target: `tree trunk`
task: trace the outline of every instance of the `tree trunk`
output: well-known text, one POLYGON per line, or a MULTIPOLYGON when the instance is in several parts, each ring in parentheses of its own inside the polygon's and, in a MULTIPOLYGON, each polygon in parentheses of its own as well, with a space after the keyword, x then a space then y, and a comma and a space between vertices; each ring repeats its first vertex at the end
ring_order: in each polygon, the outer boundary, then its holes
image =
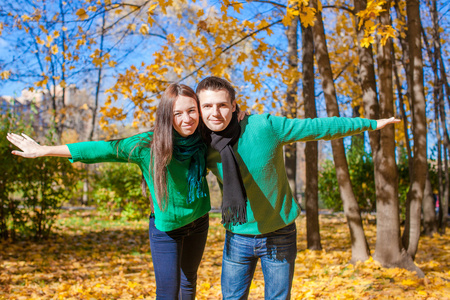
POLYGON ((432 41, 434 52, 431 49, 426 33, 422 27, 422 33, 423 39, 431 64, 435 78, 434 83, 435 116, 435 122, 437 146, 437 161, 439 190, 438 195, 441 205, 439 205, 439 227, 444 233, 445 231, 446 220, 442 220, 448 216, 442 212, 448 210, 448 202, 442 201, 448 198, 449 189, 447 150, 450 144, 448 131, 446 126, 444 110, 445 110, 444 97, 444 86, 448 98, 450 91, 446 78, 445 69, 442 63, 441 49, 439 27, 439 17, 438 15, 436 1, 431 2, 430 12, 432 17, 433 27, 433 41, 432 41), (442 155, 445 160, 445 167, 446 171, 444 177, 442 174, 442 155), (439 128, 439 122, 442 129, 443 139, 441 139, 441 132, 439 128), (441 150, 443 145, 444 151, 441 150))
MULTIPOLYGON (((409 171, 413 169, 411 145, 409 140, 408 125, 408 120, 405 111, 404 104, 403 100, 400 104, 400 108, 402 113, 404 130, 405 130, 405 136, 407 155, 408 159, 408 163, 409 171)), ((410 74, 410 70, 409 57, 410 55, 409 50, 409 46, 407 42, 400 33, 397 37, 399 41, 401 46, 402 52, 401 60, 406 74, 410 74)), ((406 98, 405 100, 409 102, 410 111, 413 109, 413 103, 410 102, 412 91, 412 86, 410 76, 406 76, 407 86, 406 98)), ((406 24, 406 19, 399 5, 399 0, 395 0, 394 5, 397 15, 398 19, 404 24, 406 24)), ((397 68, 394 69, 395 74, 397 74, 397 68)), ((392 42, 392 49, 394 49, 392 42)), ((410 176, 410 182, 411 180, 411 174, 410 176)), ((402 29, 404 34, 404 29, 402 29)), ((411 123, 411 128, 413 125, 411 123)))
MULTIPOLYGON (((350 231, 352 246, 352 262, 367 260, 370 254, 363 228, 359 207, 352 189, 343 141, 342 139, 331 141, 335 166, 336 170, 340 193, 343 203, 344 210, 350 231)), ((317 0, 312 0, 310 4, 317 10, 316 21, 313 28, 314 43, 319 70, 322 78, 322 83, 327 109, 328 117, 339 116, 339 110, 328 51, 327 48, 322 16, 321 12, 318 10, 317 0)))
MULTIPOLYGON (((306 213, 307 241, 307 248, 313 250, 322 250, 320 232, 318 208, 318 141, 306 142, 305 148, 306 172, 306 186, 305 191, 306 213)), ((301 26, 302 32, 302 45, 303 55, 302 59, 303 77, 303 95, 305 106, 305 118, 317 118, 315 99, 314 56, 314 48, 312 28, 301 26)))
POLYGON ((420 235, 421 215, 421 209, 426 177, 427 159, 427 141, 426 104, 424 92, 423 75, 422 47, 421 42, 421 29, 419 5, 419 0, 409 0, 407 3, 407 11, 408 27, 407 36, 410 52, 410 63, 412 90, 411 101, 413 104, 413 131, 414 145, 413 170, 410 170, 412 179, 407 197, 406 212, 406 221, 402 239, 403 239, 403 244, 407 249, 408 254, 414 259, 417 252, 420 235))
POLYGON ((425 184, 424 196, 422 205, 423 213, 423 234, 428 236, 432 236, 433 234, 437 232, 437 227, 435 205, 435 200, 433 195, 433 191, 429 177, 429 173, 427 169, 426 186, 425 184))
MULTIPOLYGON (((92 126, 88 136, 88 140, 92 141, 94 136, 96 125, 96 116, 98 108, 99 99, 102 79, 103 67, 102 63, 97 70, 97 80, 94 104, 92 108, 92 118, 91 122, 92 126)), ((86 163, 85 168, 85 178, 83 183, 83 187, 82 204, 87 206, 89 203, 89 192, 91 173, 92 167, 86 163)), ((106 33, 105 29, 106 21, 106 11, 104 11, 102 18, 102 23, 100 39, 100 55, 103 56, 104 46, 104 38, 106 33)))
MULTIPOLYGON (((287 28, 286 32, 286 36, 288 40, 288 56, 289 74, 291 74, 287 88, 286 101, 287 106, 283 112, 283 115, 289 118, 297 118, 297 98, 299 77, 298 74, 298 29, 299 17, 296 15, 287 28)), ((284 149, 285 153, 285 167, 290 187, 294 196, 297 197, 296 180, 297 158, 297 151, 296 142, 291 144, 285 145, 284 149)))
MULTIPOLYGON (((412 162, 411 149, 411 145, 409 140, 408 119, 406 115, 405 103, 402 91, 402 87, 399 76, 399 72, 398 67, 396 63, 394 63, 393 68, 393 73, 395 77, 395 79, 397 90, 399 106, 400 109, 403 126, 405 140, 405 144, 409 170, 413 169, 412 162)), ((394 56, 395 52, 393 45, 392 46, 392 56, 394 56)))
MULTIPOLYGON (((444 158, 444 177, 439 181, 443 184, 440 188, 441 199, 440 208, 441 213, 440 214, 441 221, 440 222, 440 230, 442 234, 445 234, 447 224, 448 212, 448 205, 450 190, 450 184, 448 158, 449 149, 450 145, 449 136, 445 120, 446 120, 444 112, 445 109, 444 104, 444 99, 442 90, 441 90, 439 102, 436 106, 436 111, 439 111, 442 131, 444 136, 442 144, 443 144, 443 151, 438 153, 440 162, 439 164, 439 168, 442 168, 442 155, 444 158)), ((436 123, 437 131, 439 131, 439 125, 436 123)), ((439 140, 439 151, 441 148, 441 144, 439 140)))
MULTIPOLYGON (((395 135, 394 126, 388 126, 380 131, 380 141, 379 150, 375 152, 377 163, 375 164, 376 174, 380 175, 375 177, 377 189, 377 238, 374 259, 381 263, 384 267, 398 267, 407 269, 412 271, 416 271, 419 276, 423 276, 423 272, 415 265, 411 258, 403 248, 400 236, 399 204, 398 197, 398 173, 395 158, 395 135)), ((394 115, 392 72, 391 40, 389 38, 384 46, 378 42, 378 59, 380 87, 380 118, 386 118, 394 115)), ((390 25, 390 14, 389 16, 390 0, 384 5, 385 11, 380 14, 380 23, 383 25, 390 25)))
MULTIPOLYGON (((439 111, 440 120, 443 136, 443 146, 444 168, 444 178, 441 179, 441 182, 445 182, 441 189, 441 196, 440 215, 440 230, 442 234, 445 234, 447 224, 448 210, 448 204, 450 193, 450 184, 448 160, 450 141, 445 115, 445 110, 444 95, 442 86, 444 84, 448 102, 450 106, 450 88, 447 79, 447 75, 445 72, 445 68, 443 63, 441 49, 439 18, 436 0, 432 0, 432 10, 431 8, 434 32, 433 38, 435 55, 435 64, 441 66, 441 85, 439 101, 436 107, 436 111, 439 111)), ((439 126, 436 123, 437 131, 439 126)), ((439 156, 440 160, 443 156, 439 156)))

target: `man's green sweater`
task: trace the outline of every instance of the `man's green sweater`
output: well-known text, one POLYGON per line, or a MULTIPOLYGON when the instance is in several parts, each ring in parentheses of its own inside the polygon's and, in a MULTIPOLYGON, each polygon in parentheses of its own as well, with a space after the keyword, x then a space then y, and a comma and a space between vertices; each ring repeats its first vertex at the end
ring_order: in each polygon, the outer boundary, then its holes
MULTIPOLYGON (((283 146, 290 143, 301 141, 330 140, 360 133, 366 130, 375 130, 377 126, 377 121, 359 118, 342 118, 290 119, 263 114, 249 116, 240 122, 241 134, 237 143, 233 147, 240 169, 247 196, 247 214, 248 222, 241 225, 224 224, 226 229, 239 234, 249 234, 253 235, 269 233, 279 229, 293 222, 300 213, 299 205, 291 193, 285 169, 284 162, 283 146)), ((220 154, 209 146, 207 161, 207 166, 216 176, 222 189, 223 173, 220 154)))
POLYGON ((168 166, 167 183, 168 196, 166 209, 162 210, 158 205, 152 177, 149 171, 151 156, 151 152, 148 145, 153 134, 149 132, 137 135, 118 141, 105 141, 85 142, 72 144, 68 144, 71 155, 71 162, 95 163, 108 162, 121 162, 125 163, 129 162, 137 164, 140 168, 148 185, 153 201, 156 228, 162 231, 170 231, 184 226, 204 215, 211 209, 210 204, 209 191, 206 179, 204 177, 202 186, 206 196, 197 198, 190 204, 187 203, 187 197, 189 189, 187 179, 190 159, 183 161, 179 161, 173 158, 168 166))

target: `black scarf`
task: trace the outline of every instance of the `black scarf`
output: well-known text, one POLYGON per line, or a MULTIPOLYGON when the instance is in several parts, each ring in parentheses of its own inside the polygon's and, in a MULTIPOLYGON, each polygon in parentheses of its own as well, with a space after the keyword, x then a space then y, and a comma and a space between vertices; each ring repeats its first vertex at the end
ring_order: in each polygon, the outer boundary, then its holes
POLYGON ((211 131, 210 135, 211 141, 211 147, 219 152, 221 157, 223 170, 223 190, 222 213, 222 224, 229 223, 237 225, 247 222, 246 205, 246 193, 237 161, 232 147, 239 139, 241 129, 238 122, 236 113, 233 113, 232 120, 225 130, 218 132, 211 131))

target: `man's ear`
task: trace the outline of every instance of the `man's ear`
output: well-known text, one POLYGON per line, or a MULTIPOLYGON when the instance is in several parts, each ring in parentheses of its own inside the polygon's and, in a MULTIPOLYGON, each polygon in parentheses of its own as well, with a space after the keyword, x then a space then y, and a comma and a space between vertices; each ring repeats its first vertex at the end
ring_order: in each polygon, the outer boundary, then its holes
POLYGON ((235 112, 236 110, 236 101, 235 99, 232 103, 232 112, 235 112))

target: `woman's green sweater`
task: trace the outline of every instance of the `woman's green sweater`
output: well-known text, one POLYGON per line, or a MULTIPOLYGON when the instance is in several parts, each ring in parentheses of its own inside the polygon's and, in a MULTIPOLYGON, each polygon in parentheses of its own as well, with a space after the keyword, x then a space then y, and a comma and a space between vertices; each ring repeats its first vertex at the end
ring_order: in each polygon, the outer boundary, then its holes
POLYGON ((190 204, 187 203, 187 197, 189 189, 187 179, 190 159, 183 161, 178 161, 174 157, 168 165, 167 188, 168 192, 167 205, 166 209, 162 210, 158 205, 152 177, 149 171, 151 156, 151 151, 149 145, 153 133, 149 132, 140 134, 118 141, 97 141, 68 144, 71 155, 70 162, 94 163, 109 162, 135 163, 140 167, 149 188, 153 202, 156 228, 162 231, 170 231, 184 226, 204 215, 210 210, 210 200, 208 187, 206 179, 203 176, 203 188, 206 196, 197 198, 190 204))

